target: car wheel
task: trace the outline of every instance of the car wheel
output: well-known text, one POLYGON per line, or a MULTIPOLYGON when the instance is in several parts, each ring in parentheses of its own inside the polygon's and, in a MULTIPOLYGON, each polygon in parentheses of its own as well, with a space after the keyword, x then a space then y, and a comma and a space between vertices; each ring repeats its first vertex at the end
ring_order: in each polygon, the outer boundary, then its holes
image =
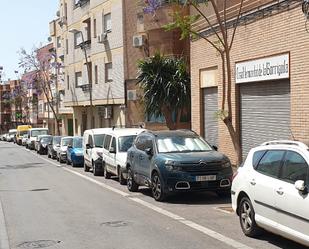
POLYGON ((216 194, 221 198, 227 198, 231 197, 231 193, 230 189, 228 190, 220 190, 216 191, 216 194))
POLYGON ((134 192, 138 191, 138 189, 139 185, 135 182, 132 169, 129 166, 128 170, 127 185, 127 187, 130 192, 134 192))
POLYGON ((156 201, 163 201, 165 199, 164 184, 158 173, 155 172, 152 176, 152 192, 153 196, 156 201))
POLYGON ((123 177, 122 173, 120 169, 120 168, 119 166, 118 171, 119 182, 121 185, 125 185, 126 183, 126 181, 123 177))
POLYGON ((104 171, 104 175, 105 179, 110 179, 111 177, 111 172, 110 174, 107 170, 107 168, 105 164, 104 171))
POLYGON ((66 164, 69 165, 71 164, 68 158, 67 157, 66 164))
POLYGON ((90 169, 86 164, 84 161, 84 170, 85 172, 89 172, 90 169))
POLYGON ((98 169, 96 164, 93 162, 92 161, 93 171, 93 175, 96 176, 100 176, 104 175, 102 174, 102 170, 100 170, 98 169))
POLYGON ((249 237, 254 237, 258 236, 261 232, 261 230, 257 225, 255 221, 255 212, 251 202, 248 197, 245 197, 241 199, 240 205, 239 209, 240 208, 239 214, 240 222, 241 227, 244 234, 249 237))
POLYGON ((51 156, 48 152, 48 158, 51 158, 51 156))

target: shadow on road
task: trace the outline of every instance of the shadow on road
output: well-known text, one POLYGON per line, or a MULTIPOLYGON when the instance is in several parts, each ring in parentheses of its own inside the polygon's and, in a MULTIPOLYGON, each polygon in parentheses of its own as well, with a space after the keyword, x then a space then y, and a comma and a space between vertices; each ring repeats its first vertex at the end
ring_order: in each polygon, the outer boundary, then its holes
POLYGON ((28 163, 24 164, 19 164, 11 165, 7 164, 7 165, 0 166, 0 170, 15 170, 22 169, 35 168, 42 167, 43 163, 28 163))

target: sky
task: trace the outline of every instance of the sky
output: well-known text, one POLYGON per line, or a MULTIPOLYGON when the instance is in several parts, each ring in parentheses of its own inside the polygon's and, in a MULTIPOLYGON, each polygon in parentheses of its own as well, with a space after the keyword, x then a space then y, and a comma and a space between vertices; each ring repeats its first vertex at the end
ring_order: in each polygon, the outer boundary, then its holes
POLYGON ((23 70, 18 67, 19 57, 18 52, 21 48, 25 48, 27 51, 31 51, 35 47, 39 47, 40 45, 44 45, 48 43, 49 31, 49 22, 55 19, 59 1, 57 0, 0 0, 0 66, 3 66, 4 76, 4 80, 15 79, 19 76, 13 72, 17 70, 20 74, 23 70))

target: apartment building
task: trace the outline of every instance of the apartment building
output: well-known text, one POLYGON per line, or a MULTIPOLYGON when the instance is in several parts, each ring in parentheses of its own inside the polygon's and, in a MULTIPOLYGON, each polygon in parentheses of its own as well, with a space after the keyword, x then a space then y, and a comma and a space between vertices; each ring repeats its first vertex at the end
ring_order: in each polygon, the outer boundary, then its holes
POLYGON ((65 57, 68 39, 65 39, 67 30, 66 25, 66 19, 60 17, 60 10, 57 14, 58 18, 50 22, 50 36, 52 39, 53 46, 52 53, 54 53, 53 62, 55 66, 52 69, 52 77, 54 89, 54 98, 57 99, 57 104, 55 107, 56 112, 61 120, 60 126, 60 131, 61 135, 68 135, 72 136, 74 134, 73 117, 73 108, 65 106, 64 102, 65 98, 66 91, 65 72, 64 68, 67 58, 65 57))
POLYGON ((11 106, 11 120, 12 124, 16 127, 23 122, 22 119, 22 105, 23 101, 21 83, 20 85, 20 80, 13 80, 9 81, 10 86, 11 106))
POLYGON ((58 22, 62 27, 63 32, 59 39, 61 40, 61 45, 64 50, 65 80, 64 106, 73 108, 73 114, 74 134, 82 134, 84 130, 92 127, 121 126, 125 126, 124 106, 125 102, 124 79, 123 36, 123 0, 106 1, 100 0, 82 0, 78 1, 68 0, 60 0, 60 18, 58 22))
MULTIPOLYGON (((300 2, 291 0, 275 1, 268 0, 260 1, 244 1, 244 11, 240 19, 240 24, 237 31, 231 53, 232 75, 232 109, 234 125, 239 133, 239 137, 242 148, 242 156, 245 157, 251 148, 268 140, 279 139, 293 139, 308 141, 309 137, 309 89, 308 81, 309 73, 308 69, 309 65, 309 35, 306 29, 306 21, 302 11, 300 2)), ((222 85, 222 65, 220 57, 213 48, 202 39, 191 41, 192 110, 192 128, 197 132, 203 135, 210 143, 218 145, 219 149, 236 161, 236 157, 228 130, 222 121, 214 117, 214 113, 220 108, 223 90, 222 85)), ((240 1, 229 1, 230 6, 226 15, 230 17, 227 23, 232 26, 233 17, 239 8, 240 1)), ((205 23, 198 23, 200 31, 205 33, 210 40, 217 40, 205 23)), ((212 9, 205 9, 205 13, 214 20, 214 15, 212 9)))
MULTIPOLYGON (((172 13, 177 9, 177 5, 173 4, 169 0, 160 1, 160 7, 155 10, 154 13, 143 13, 146 6, 145 1, 140 0, 138 1, 124 1, 125 49, 124 53, 125 63, 126 104, 126 118, 127 126, 135 126, 142 125, 149 129, 167 129, 165 122, 164 117, 149 117, 145 114, 142 99, 143 92, 138 88, 136 79, 138 71, 137 65, 137 61, 154 55, 157 51, 167 56, 184 56, 190 68, 190 46, 189 39, 180 40, 180 30, 166 31, 163 26, 173 21, 172 13)), ((182 124, 183 128, 190 128, 190 114, 182 124)), ((188 9, 182 8, 176 10, 181 10, 185 14, 189 13, 188 9)))
POLYGON ((8 130, 12 128, 11 121, 11 113, 10 94, 10 84, 7 82, 2 83, 4 84, 0 84, 0 133, 2 134, 9 131, 8 130))

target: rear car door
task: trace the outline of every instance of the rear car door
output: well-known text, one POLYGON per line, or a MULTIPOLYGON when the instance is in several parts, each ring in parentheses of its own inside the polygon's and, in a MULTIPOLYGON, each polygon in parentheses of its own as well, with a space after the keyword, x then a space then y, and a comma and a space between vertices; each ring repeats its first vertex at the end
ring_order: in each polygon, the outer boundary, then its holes
POLYGON ((253 198, 252 202, 255 210, 255 218, 257 222, 261 222, 266 225, 275 226, 274 222, 275 222, 277 214, 276 208, 275 197, 276 194, 275 191, 277 189, 280 182, 279 177, 280 168, 283 162, 283 158, 285 154, 285 150, 267 150, 259 162, 250 176, 249 181, 249 186, 251 195, 253 198))
POLYGON ((295 232, 302 233, 309 237, 309 198, 308 193, 303 193, 299 191, 295 188, 295 182, 299 180, 303 180, 308 187, 308 164, 301 152, 292 151, 288 151, 285 156, 285 159, 281 170, 280 177, 281 181, 276 190, 275 197, 276 206, 278 213, 277 219, 281 229, 287 230, 291 229, 295 232))

